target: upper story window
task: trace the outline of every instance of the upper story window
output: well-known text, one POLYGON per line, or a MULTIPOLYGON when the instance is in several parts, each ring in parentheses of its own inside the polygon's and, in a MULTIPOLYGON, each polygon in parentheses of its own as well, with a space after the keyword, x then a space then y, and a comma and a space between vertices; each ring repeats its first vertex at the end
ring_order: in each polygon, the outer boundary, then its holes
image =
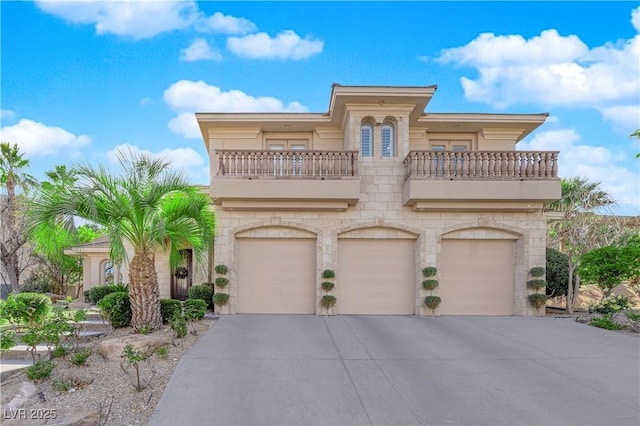
POLYGON ((392 124, 388 123, 383 123, 381 131, 382 153, 382 157, 394 157, 394 128, 392 124))
POLYGON ((360 153, 362 157, 369 157, 373 155, 373 125, 366 123, 361 125, 360 149, 360 153))

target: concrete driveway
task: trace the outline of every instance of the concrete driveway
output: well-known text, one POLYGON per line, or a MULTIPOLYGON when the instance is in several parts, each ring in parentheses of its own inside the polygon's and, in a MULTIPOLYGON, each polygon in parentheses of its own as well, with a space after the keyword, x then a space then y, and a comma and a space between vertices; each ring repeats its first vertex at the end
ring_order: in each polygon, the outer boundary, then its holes
POLYGON ((640 341, 637 337, 594 328, 565 319, 509 317, 454 317, 426 318, 407 316, 340 316, 237 315, 222 317, 180 361, 150 421, 150 425, 443 425, 640 425, 640 341))

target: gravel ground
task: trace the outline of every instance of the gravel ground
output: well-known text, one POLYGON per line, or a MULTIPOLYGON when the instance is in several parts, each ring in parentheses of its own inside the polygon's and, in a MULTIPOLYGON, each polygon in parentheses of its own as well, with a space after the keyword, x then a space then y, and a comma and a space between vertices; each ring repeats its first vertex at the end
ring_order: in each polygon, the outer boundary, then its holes
MULTIPOLYGON (((129 367, 127 373, 123 369, 128 365, 113 361, 107 362, 96 351, 88 358, 86 366, 81 367, 72 365, 67 357, 63 359, 56 359, 56 366, 49 380, 39 384, 45 400, 28 408, 50 410, 55 409, 60 413, 76 407, 98 409, 101 415, 100 425, 146 425, 170 378, 181 356, 205 333, 215 320, 206 318, 194 324, 198 335, 189 334, 182 339, 175 341, 173 346, 169 346, 168 359, 161 359, 156 353, 146 361, 140 363, 141 380, 147 384, 146 388, 139 393, 135 388, 135 373, 133 367, 129 367), (61 392, 54 389, 54 384, 62 380, 73 385, 69 391, 61 392)), ((125 336, 134 332, 130 327, 116 330, 107 337, 125 336)), ((97 340, 86 346, 97 346, 97 340)))

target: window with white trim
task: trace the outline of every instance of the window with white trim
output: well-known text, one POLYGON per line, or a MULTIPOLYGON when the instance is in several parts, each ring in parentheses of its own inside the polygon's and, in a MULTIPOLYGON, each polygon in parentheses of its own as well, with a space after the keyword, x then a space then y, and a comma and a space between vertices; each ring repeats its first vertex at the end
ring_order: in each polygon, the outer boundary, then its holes
POLYGON ((360 153, 362 157, 369 157, 373 155, 373 126, 370 124, 362 124, 361 129, 360 153))
POLYGON ((394 157, 394 129, 393 125, 388 123, 384 123, 381 130, 382 148, 382 157, 394 157))

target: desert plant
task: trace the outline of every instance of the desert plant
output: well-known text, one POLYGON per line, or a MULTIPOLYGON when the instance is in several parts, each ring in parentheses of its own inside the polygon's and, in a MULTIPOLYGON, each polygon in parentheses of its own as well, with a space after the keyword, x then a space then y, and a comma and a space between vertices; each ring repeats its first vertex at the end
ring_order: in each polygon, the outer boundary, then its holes
POLYGON ((175 315, 182 315, 182 304, 179 300, 173 299, 161 299, 160 301, 162 318, 164 323, 168 323, 175 315))
POLYGON ((74 311, 70 316, 70 320, 72 325, 70 327, 70 333, 69 338, 73 340, 74 348, 78 348, 80 341, 80 334, 82 333, 83 327, 82 322, 87 319, 87 311, 83 309, 74 311))
POLYGON ((41 381, 48 378, 55 367, 55 362, 48 360, 42 360, 35 362, 30 366, 25 369, 25 373, 28 379, 37 382, 41 381))
POLYGON ((173 330, 175 337, 179 339, 187 335, 188 330, 187 327, 187 323, 183 315, 179 314, 181 315, 176 315, 169 320, 170 321, 171 329, 173 330))
POLYGON ((625 311, 625 315, 627 319, 631 324, 630 329, 635 332, 640 332, 640 312, 625 311))
POLYGON ((56 309, 53 315, 51 315, 40 325, 43 341, 47 343, 47 346, 50 352, 54 346, 58 346, 62 337, 69 334, 73 328, 69 325, 68 318, 63 310, 56 309))
POLYGON ((91 356, 92 352, 93 351, 89 348, 84 348, 80 350, 71 354, 69 359, 72 364, 78 366, 85 366, 86 364, 87 359, 91 356))
POLYGON ((605 298, 599 302, 589 306, 589 312, 594 312, 608 318, 613 319, 619 315, 622 312, 630 307, 631 303, 630 299, 626 296, 622 295, 613 295, 605 298))
POLYGON ((331 279, 335 278, 335 273, 333 270, 329 269, 325 269, 322 273, 322 278, 325 279, 331 279))
POLYGON ((213 305, 214 304, 218 306, 222 306, 228 303, 229 297, 229 295, 225 293, 215 293, 212 298, 213 305))
POLYGON ((58 392, 67 392, 71 389, 72 385, 70 382, 62 378, 56 378, 51 381, 52 388, 58 392))
POLYGON ((112 293, 107 295, 98 302, 98 306, 103 314, 114 328, 126 327, 130 325, 132 314, 129 298, 129 294, 124 292, 119 292, 117 293, 112 293))
POLYGON ((205 301, 198 299, 189 299, 184 302, 184 316, 187 321, 194 321, 201 320, 204 316, 206 312, 207 307, 207 303, 205 301))
POLYGON ((535 294, 530 294, 528 297, 529 303, 533 306, 538 310, 547 303, 548 296, 545 294, 533 293, 535 294))
POLYGON ((589 325, 609 330, 620 330, 626 327, 617 323, 610 317, 603 317, 601 318, 593 318, 589 321, 589 325))
POLYGON ((320 301, 322 307, 326 309, 329 309, 334 306, 337 302, 337 300, 335 296, 329 295, 323 295, 320 301))
POLYGON ((228 267, 225 265, 221 264, 214 266, 214 271, 218 274, 222 275, 226 275, 228 272, 228 267))
POLYGON ((70 352, 70 349, 65 346, 61 344, 57 346, 51 351, 51 356, 54 358, 63 358, 67 356, 70 352))
POLYGON ((146 324, 144 325, 143 325, 137 330, 139 334, 146 335, 148 335, 153 331, 151 327, 147 324, 146 324))
POLYGON ((223 277, 217 277, 214 282, 214 285, 219 288, 222 289, 223 289, 229 284, 229 280, 227 278, 223 277))
POLYGON ((136 374, 136 381, 137 383, 135 387, 138 392, 142 391, 143 387, 141 386, 140 377, 139 362, 144 361, 146 358, 145 352, 141 350, 130 344, 127 344, 124 349, 122 356, 128 362, 129 366, 133 366, 135 370, 136 374))
POLYGON ((424 277, 432 277, 436 275, 437 273, 437 268, 432 266, 428 267, 426 267, 422 269, 422 273, 424 277))
POLYGON ((424 300, 424 304, 430 309, 431 309, 433 314, 435 315, 435 311, 441 302, 441 298, 438 296, 429 295, 431 296, 426 296, 424 300))
POLYGON ((438 280, 432 279, 427 279, 422 282, 422 285, 425 290, 427 290, 431 291, 438 287, 439 283, 438 280))
POLYGON ((158 347, 155 352, 157 356, 161 359, 165 360, 168 358, 169 352, 169 347, 165 345, 158 347))
POLYGON ((187 292, 187 299, 196 299, 203 300, 208 307, 211 303, 213 294, 213 290, 209 286, 203 285, 194 285, 189 288, 187 292))
POLYGON ((98 286, 91 287, 88 291, 88 298, 89 302, 96 305, 107 295, 115 292, 115 288, 110 285, 96 285, 98 286))
POLYGON ((33 364, 36 362, 36 354, 38 345, 42 344, 45 340, 44 333, 43 329, 38 327, 29 327, 26 331, 21 337, 21 341, 27 346, 27 350, 31 355, 33 364))
POLYGON ((547 282, 543 279, 533 279, 527 281, 527 287, 533 290, 538 291, 545 287, 547 282))
POLYGON ((537 278, 544 277, 546 273, 545 268, 541 266, 537 266, 539 267, 535 267, 531 268, 529 274, 533 277, 537 278))
POLYGON ((113 292, 127 292, 128 294, 129 288, 128 286, 129 285, 120 283, 121 284, 113 284, 109 286, 112 288, 113 292))
POLYGON ((328 292, 332 290, 335 286, 335 285, 333 282, 325 281, 321 283, 321 286, 323 290, 328 292))
POLYGON ((21 322, 29 324, 30 327, 34 327, 35 325, 44 321, 44 320, 49 314, 51 310, 51 299, 44 295, 37 293, 32 293, 24 292, 26 293, 21 293, 15 296, 15 300, 22 309, 18 313, 21 322))
POLYGON ((15 331, 2 328, 0 331, 0 354, 1 354, 11 349, 15 344, 15 331))

